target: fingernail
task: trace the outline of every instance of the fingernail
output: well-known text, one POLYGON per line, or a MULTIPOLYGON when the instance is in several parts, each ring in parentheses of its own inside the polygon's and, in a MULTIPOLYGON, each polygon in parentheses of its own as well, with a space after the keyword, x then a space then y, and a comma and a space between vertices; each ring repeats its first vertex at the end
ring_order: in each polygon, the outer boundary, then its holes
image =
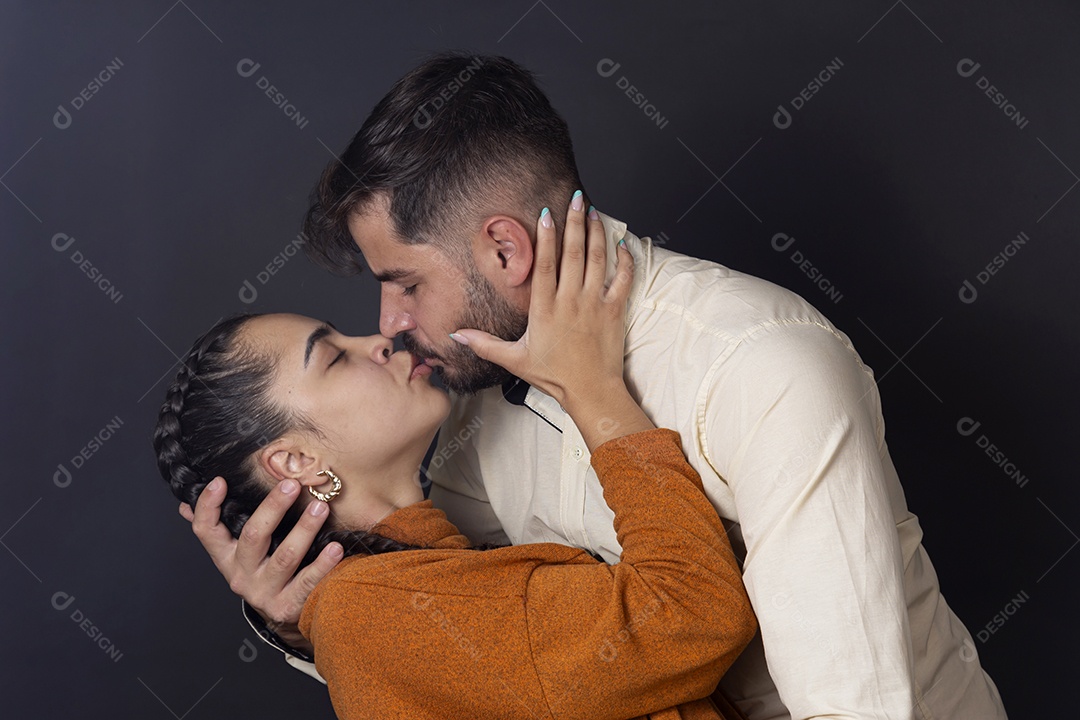
POLYGON ((571 205, 571 209, 575 211, 581 211, 583 207, 583 202, 582 191, 578 190, 573 194, 571 205))
POLYGON ((469 345, 469 341, 467 337, 456 333, 452 333, 448 336, 455 341, 463 345, 469 345))
POLYGON ((215 478, 208 484, 207 489, 211 491, 211 492, 215 492, 219 490, 221 486, 221 482, 220 478, 215 478))
POLYGON ((309 510, 310 514, 315 517, 320 517, 325 514, 328 509, 327 503, 316 500, 317 501, 311 503, 309 510))
POLYGON ((599 218, 598 214, 594 206, 590 205, 588 213, 588 217, 592 220, 598 220, 599 218))
POLYGON ((337 543, 331 543, 328 547, 327 551, 327 555, 332 559, 340 558, 343 554, 343 549, 341 545, 337 543))
POLYGON ((291 479, 286 479, 280 483, 279 488, 281 492, 287 495, 291 495, 297 490, 299 486, 297 482, 291 479))
POLYGON ((622 239, 621 238, 618 244, 623 247, 625 248, 626 247, 625 238, 622 239))
POLYGON ((542 211, 540 219, 543 227, 548 228, 553 227, 553 223, 551 215, 549 210, 546 206, 542 211))

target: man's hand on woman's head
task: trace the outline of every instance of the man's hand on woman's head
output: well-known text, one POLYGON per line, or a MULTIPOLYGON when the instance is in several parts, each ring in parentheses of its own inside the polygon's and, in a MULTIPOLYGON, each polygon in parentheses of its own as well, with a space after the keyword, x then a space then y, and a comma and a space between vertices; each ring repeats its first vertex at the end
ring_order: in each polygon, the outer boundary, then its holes
POLYGON ((193 512, 186 503, 180 503, 180 514, 192 523, 192 529, 233 591, 259 612, 270 628, 294 647, 311 650, 296 628, 302 608, 312 590, 336 565, 343 555, 340 543, 330 543, 312 563, 297 573, 296 569, 308 551, 329 514, 327 504, 314 499, 301 515, 300 519, 272 555, 268 555, 272 533, 300 494, 302 487, 293 480, 285 480, 270 492, 245 524, 239 539, 234 539, 226 526, 220 522, 220 509, 226 495, 226 481, 218 476, 200 494, 193 512))

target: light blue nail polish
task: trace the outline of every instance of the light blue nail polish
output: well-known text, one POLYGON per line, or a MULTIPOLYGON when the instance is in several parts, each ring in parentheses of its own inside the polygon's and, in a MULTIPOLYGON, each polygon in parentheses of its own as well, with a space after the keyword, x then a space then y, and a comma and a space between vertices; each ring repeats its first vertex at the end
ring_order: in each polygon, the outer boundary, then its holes
POLYGON ((549 209, 546 207, 544 207, 540 215, 541 220, 545 215, 549 213, 549 209))
POLYGON ((577 190, 572 197, 570 206, 573 211, 581 211, 583 207, 583 195, 581 190, 577 190))

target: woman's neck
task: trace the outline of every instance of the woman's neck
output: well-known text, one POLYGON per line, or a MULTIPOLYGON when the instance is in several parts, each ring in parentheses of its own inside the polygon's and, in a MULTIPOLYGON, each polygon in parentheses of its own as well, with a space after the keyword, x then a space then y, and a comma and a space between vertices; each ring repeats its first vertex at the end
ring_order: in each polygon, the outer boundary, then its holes
POLYGON ((331 502, 332 518, 337 529, 354 530, 368 530, 396 510, 422 501, 424 497, 420 464, 424 455, 415 456, 403 452, 393 465, 365 469, 360 466, 343 466, 341 474, 342 494, 331 502))

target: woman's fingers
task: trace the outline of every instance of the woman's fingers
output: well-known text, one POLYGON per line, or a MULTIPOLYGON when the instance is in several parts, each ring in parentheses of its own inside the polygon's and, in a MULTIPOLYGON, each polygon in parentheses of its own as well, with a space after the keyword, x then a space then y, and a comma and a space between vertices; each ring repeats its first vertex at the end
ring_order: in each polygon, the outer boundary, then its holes
POLYGON ((469 346, 478 357, 497 364, 558 400, 587 388, 608 385, 611 378, 621 379, 622 348, 624 331, 625 302, 633 276, 630 254, 625 249, 617 250, 616 273, 611 286, 607 286, 608 257, 607 237, 599 214, 592 208, 585 212, 583 195, 579 192, 573 196, 568 209, 561 253, 556 249, 557 233, 549 211, 545 209, 538 220, 528 322, 525 334, 516 341, 506 341, 475 328, 460 329, 450 335, 455 341, 469 346))
POLYGON ((555 297, 557 282, 557 267, 556 234, 553 218, 549 209, 544 207, 538 219, 536 230, 537 238, 535 250, 530 304, 538 310, 550 309, 555 297))
POLYGON ((624 241, 620 240, 616 247, 617 258, 616 273, 604 297, 605 301, 625 304, 629 296, 634 277, 634 260, 624 241))
POLYGON ((480 358, 496 363, 515 375, 521 368, 521 362, 527 355, 526 344, 526 337, 517 341, 506 341, 486 332, 475 329, 460 329, 454 333, 450 334, 450 338, 463 345, 467 345, 480 358))
POLYGON ((594 208, 590 207, 589 212, 585 217, 587 225, 587 257, 584 281, 584 289, 586 298, 602 298, 606 274, 607 244, 606 235, 598 214, 594 208))
POLYGON ((567 213, 563 240, 562 253, 558 283, 559 293, 568 292, 575 293, 579 292, 582 285, 585 261, 585 242, 586 238, 585 219, 583 203, 584 199, 582 192, 578 189, 573 196, 567 213))

